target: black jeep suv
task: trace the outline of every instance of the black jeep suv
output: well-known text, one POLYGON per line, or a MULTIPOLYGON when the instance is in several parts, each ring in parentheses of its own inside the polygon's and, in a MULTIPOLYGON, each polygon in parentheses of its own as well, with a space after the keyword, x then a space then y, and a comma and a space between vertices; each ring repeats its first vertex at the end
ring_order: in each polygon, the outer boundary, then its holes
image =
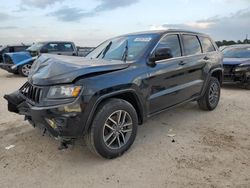
POLYGON ((34 126, 41 127, 60 140, 63 146, 75 139, 83 136, 91 150, 105 158, 114 158, 124 153, 133 144, 137 131, 137 125, 142 123, 148 118, 167 109, 189 101, 197 100, 201 109, 212 110, 216 108, 220 97, 220 87, 223 75, 222 56, 216 45, 209 36, 198 33, 176 30, 168 30, 166 31, 154 31, 130 34, 121 36, 105 41, 89 54, 86 58, 50 55, 42 55, 34 63, 27 82, 20 89, 13 93, 5 96, 8 101, 8 107, 9 111, 21 114, 34 126))

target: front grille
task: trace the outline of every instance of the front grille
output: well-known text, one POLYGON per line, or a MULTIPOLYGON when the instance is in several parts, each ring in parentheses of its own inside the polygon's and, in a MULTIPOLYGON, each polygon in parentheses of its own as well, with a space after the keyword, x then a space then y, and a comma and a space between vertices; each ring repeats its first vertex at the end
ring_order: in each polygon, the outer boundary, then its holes
POLYGON ((28 82, 27 82, 20 88, 20 92, 27 98, 33 102, 38 103, 39 103, 42 93, 42 89, 38 87, 32 85, 28 82))

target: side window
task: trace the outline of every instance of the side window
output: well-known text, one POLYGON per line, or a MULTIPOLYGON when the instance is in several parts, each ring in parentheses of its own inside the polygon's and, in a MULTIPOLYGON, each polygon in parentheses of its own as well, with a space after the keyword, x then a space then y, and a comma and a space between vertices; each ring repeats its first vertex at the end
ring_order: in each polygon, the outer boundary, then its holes
POLYGON ((48 52, 52 52, 59 51, 58 44, 56 43, 49 43, 42 48, 47 49, 48 49, 48 52))
POLYGON ((185 55, 191 55, 200 54, 201 52, 201 48, 200 43, 197 37, 198 36, 188 35, 184 34, 183 37, 184 49, 185 55))
POLYGON ((161 39, 156 49, 161 48, 168 48, 170 49, 173 56, 174 57, 180 57, 181 55, 181 50, 180 43, 178 35, 174 34, 170 35, 168 35, 161 39))
POLYGON ((2 52, 3 53, 9 53, 9 47, 7 47, 3 49, 2 52))
POLYGON ((15 52, 23 51, 28 47, 24 46, 15 46, 14 49, 15 52))
POLYGON ((212 43, 210 39, 206 37, 199 37, 200 41, 202 45, 202 48, 204 53, 208 52, 212 52, 215 51, 215 48, 212 43))
POLYGON ((74 51, 73 48, 72 44, 70 43, 62 43, 60 44, 59 45, 59 50, 65 52, 70 52, 74 51))
POLYGON ((15 52, 14 49, 14 47, 9 47, 9 52, 11 53, 15 52))

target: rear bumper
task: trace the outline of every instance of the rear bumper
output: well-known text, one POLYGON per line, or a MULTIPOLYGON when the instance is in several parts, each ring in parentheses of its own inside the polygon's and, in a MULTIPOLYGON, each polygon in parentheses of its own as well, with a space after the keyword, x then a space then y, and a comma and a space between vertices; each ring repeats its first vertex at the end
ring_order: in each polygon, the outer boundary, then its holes
POLYGON ((28 120, 34 127, 38 127, 49 132, 53 137, 63 140, 73 139, 84 135, 82 133, 84 126, 83 113, 84 109, 80 106, 81 102, 80 99, 76 100, 74 103, 61 105, 57 106, 43 107, 37 107, 33 106, 28 102, 25 99, 19 91, 18 91, 8 95, 3 96, 8 102, 8 109, 10 112, 14 112, 25 116, 25 120, 28 120))

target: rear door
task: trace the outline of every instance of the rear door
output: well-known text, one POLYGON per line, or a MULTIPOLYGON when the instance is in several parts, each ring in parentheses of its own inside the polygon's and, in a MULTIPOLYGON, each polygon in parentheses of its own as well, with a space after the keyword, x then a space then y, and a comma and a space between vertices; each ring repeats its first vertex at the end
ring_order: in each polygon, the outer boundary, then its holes
POLYGON ((188 87, 183 87, 183 97, 187 100, 195 97, 200 95, 206 76, 204 73, 205 73, 206 63, 207 63, 206 56, 203 54, 201 44, 197 35, 189 34, 181 34, 183 49, 185 57, 183 60, 182 67, 185 72, 186 86, 188 87))

